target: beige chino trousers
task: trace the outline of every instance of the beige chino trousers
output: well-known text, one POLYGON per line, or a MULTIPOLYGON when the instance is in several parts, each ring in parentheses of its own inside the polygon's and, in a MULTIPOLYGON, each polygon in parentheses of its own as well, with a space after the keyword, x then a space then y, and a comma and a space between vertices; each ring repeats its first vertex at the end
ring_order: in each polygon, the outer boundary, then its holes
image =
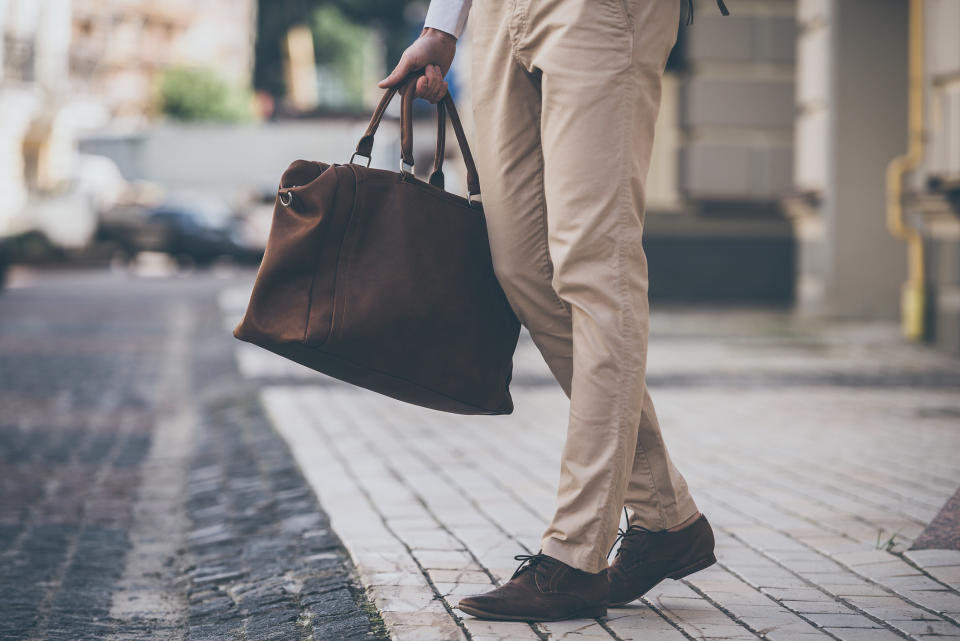
POLYGON ((511 304, 570 400, 568 431, 562 457, 557 510, 541 541, 543 552, 581 570, 597 573, 607 566, 606 554, 614 542, 623 506, 632 510, 631 523, 655 530, 676 526, 697 512, 683 478, 670 460, 644 380, 648 332, 647 265, 641 241, 644 218, 644 186, 649 166, 663 70, 677 35, 682 0, 474 0, 470 20, 476 152, 494 267, 511 304))

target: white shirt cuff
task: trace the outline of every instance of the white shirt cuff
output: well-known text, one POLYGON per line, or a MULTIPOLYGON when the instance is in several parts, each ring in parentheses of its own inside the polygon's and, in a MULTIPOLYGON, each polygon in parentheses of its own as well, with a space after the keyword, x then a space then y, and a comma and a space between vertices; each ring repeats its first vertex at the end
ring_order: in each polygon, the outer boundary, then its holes
POLYGON ((459 38, 463 34, 472 0, 432 0, 430 4, 425 18, 424 27, 438 29, 459 38))

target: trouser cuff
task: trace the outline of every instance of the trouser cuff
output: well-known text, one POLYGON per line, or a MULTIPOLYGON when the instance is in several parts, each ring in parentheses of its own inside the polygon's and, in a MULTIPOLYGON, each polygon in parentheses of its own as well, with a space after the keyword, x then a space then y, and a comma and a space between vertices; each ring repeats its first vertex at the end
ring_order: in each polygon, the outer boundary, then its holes
POLYGON ((579 570, 590 573, 599 573, 608 567, 607 559, 603 552, 597 550, 592 547, 558 540, 548 536, 541 541, 541 552, 579 570))
POLYGON ((666 510, 662 517, 658 510, 646 508, 636 508, 630 505, 626 506, 629 511, 629 525, 636 525, 652 531, 673 528, 695 515, 699 510, 693 498, 688 494, 674 505, 672 509, 666 510))

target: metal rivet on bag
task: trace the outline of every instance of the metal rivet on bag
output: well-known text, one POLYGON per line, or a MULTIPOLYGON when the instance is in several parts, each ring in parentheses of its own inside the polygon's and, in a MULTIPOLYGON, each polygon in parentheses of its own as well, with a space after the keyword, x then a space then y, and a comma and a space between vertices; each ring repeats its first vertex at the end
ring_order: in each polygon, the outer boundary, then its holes
POLYGON ((282 205, 289 207, 293 204, 294 198, 294 194, 289 191, 287 192, 281 192, 279 195, 279 200, 282 205))

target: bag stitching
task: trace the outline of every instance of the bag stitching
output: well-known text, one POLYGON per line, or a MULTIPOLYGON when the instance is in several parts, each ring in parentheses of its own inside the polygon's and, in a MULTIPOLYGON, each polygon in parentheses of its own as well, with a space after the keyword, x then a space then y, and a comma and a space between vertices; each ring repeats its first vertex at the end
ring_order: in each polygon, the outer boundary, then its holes
MULTIPOLYGON (((310 324, 310 320, 312 315, 313 297, 317 276, 319 263, 322 257, 322 252, 316 252, 308 297, 307 308, 304 331, 302 342, 305 344, 308 339, 310 324)), ((331 210, 336 212, 336 203, 340 188, 340 178, 336 171, 336 165, 328 167, 327 171, 334 170, 335 182, 335 187, 332 201, 331 210)), ((325 229, 321 231, 321 238, 327 234, 325 229)), ((333 310, 331 313, 331 328, 333 323, 333 310)), ((337 277, 335 272, 334 278, 337 277)))
POLYGON ((354 198, 338 251, 338 257, 336 269, 334 276, 334 290, 333 294, 334 304, 331 319, 331 325, 323 344, 338 336, 339 327, 342 323, 338 322, 338 316, 341 321, 345 313, 346 301, 346 296, 342 294, 344 288, 342 282, 348 278, 351 256, 347 243, 353 240, 354 230, 358 224, 356 212, 360 210, 359 204, 361 196, 361 186, 362 180, 361 175, 355 166, 349 164, 349 169, 353 172, 355 179, 355 189, 354 198))

